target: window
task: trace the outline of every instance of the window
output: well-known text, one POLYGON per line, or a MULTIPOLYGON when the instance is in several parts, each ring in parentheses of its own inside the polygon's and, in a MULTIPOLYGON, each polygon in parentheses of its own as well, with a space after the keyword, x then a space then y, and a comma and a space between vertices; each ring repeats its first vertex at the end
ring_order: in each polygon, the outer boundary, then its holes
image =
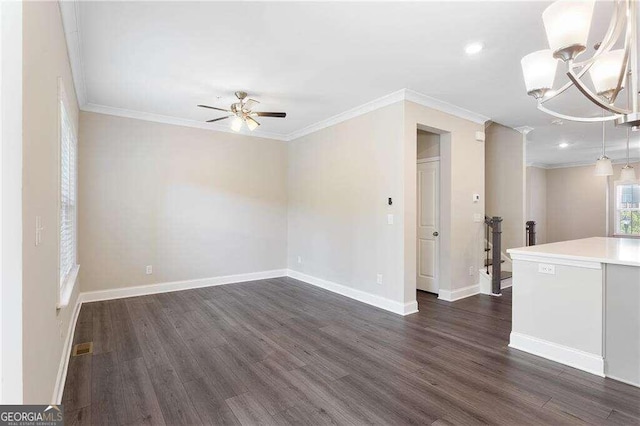
POLYGON ((640 182, 634 182, 616 183, 615 190, 615 214, 616 226, 615 233, 619 235, 627 235, 640 236, 640 182))
POLYGON ((60 80, 59 85, 59 112, 60 132, 59 136, 60 148, 60 257, 59 307, 67 304, 74 286, 78 271, 77 258, 77 223, 76 219, 77 203, 77 187, 76 183, 77 171, 77 140, 74 127, 71 120, 65 94, 60 80))

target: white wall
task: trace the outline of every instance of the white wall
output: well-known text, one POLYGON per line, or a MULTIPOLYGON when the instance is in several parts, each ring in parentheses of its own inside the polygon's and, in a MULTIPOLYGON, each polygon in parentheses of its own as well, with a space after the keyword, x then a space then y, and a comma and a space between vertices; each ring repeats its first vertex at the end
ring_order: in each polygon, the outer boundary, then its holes
MULTIPOLYGON (((546 170, 547 182, 547 197, 546 201, 547 215, 547 242, 563 241, 598 236, 606 236, 606 193, 607 177, 594 176, 594 165, 550 169, 546 170)), ((611 194, 609 235, 613 235, 614 227, 613 207, 614 199, 613 189, 614 181, 619 178, 622 164, 614 164, 614 174, 609 180, 611 194)), ((636 173, 640 174, 640 163, 633 163, 636 173)))
POLYGON ((526 167, 526 199, 527 203, 526 214, 526 221, 536 221, 536 244, 545 244, 547 241, 547 169, 536 167, 526 167))
POLYGON ((22 294, 22 94, 22 4, 18 2, 0 2, 0 139, 1 143, 0 160, 0 216, 0 382, 0 404, 20 404, 23 400, 22 294))
POLYGON ((23 2, 23 9, 23 208, 23 345, 24 403, 46 403, 51 401, 63 348, 78 290, 77 285, 68 308, 57 310, 59 243, 59 179, 58 77, 62 77, 70 105, 70 116, 77 129, 78 111, 58 2, 23 2), (44 228, 41 245, 35 247, 34 240, 35 216, 41 216, 44 228))
POLYGON ((503 218, 502 227, 502 250, 505 254, 507 249, 525 246, 525 174, 524 151, 524 139, 522 134, 515 130, 493 122, 486 130, 485 155, 486 172, 485 179, 486 201, 485 208, 488 216, 498 216, 503 218))
POLYGON ((285 142, 98 114, 82 112, 80 122, 79 171, 79 231, 80 277, 83 291, 110 289, 156 283, 214 277, 286 268, 287 202, 286 182, 287 172, 287 150, 285 142), (153 275, 145 274, 145 265, 153 265, 153 275))
POLYGON ((440 247, 439 283, 441 289, 453 293, 457 290, 476 285, 479 281, 478 271, 481 266, 481 256, 483 233, 483 222, 474 222, 474 215, 477 214, 484 218, 484 144, 475 140, 475 133, 484 131, 484 125, 470 121, 411 102, 405 102, 403 154, 403 222, 404 296, 407 301, 415 296, 416 268, 416 188, 417 128, 440 133, 441 227, 439 239, 440 247), (480 202, 474 204, 471 197, 474 193, 480 195, 480 202))
POLYGON ((401 245, 402 229, 402 164, 401 149, 403 138, 403 102, 398 102, 294 140, 289 146, 288 266, 296 271, 399 302, 403 302, 402 259, 401 245), (394 214, 397 221, 394 225, 387 224, 387 214, 394 214), (376 283, 376 274, 383 274, 383 285, 376 283), (394 198, 392 207, 387 202, 389 197, 394 198), (298 256, 303 260, 298 264, 298 256))
POLYGON ((289 230, 288 263, 290 268, 309 275, 405 304, 416 302, 416 169, 418 129, 440 132, 441 173, 443 185, 441 224, 441 252, 440 279, 442 288, 450 291, 478 284, 482 223, 473 223, 473 213, 484 214, 483 203, 472 203, 472 193, 478 193, 484 198, 484 145, 475 140, 475 132, 483 130, 483 125, 475 123, 404 100, 292 141, 289 148, 289 230), (387 224, 387 214, 394 214, 394 225, 387 224), (376 284, 376 274, 383 274, 383 284, 376 284), (393 197, 393 206, 386 204, 389 197, 393 197))

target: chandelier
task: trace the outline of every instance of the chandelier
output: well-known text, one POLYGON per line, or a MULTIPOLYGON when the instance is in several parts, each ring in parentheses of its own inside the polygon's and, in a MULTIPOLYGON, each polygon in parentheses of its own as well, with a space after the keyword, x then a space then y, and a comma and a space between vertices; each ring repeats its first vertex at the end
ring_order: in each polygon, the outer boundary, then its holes
POLYGON ((536 51, 524 57, 521 62, 527 93, 537 99, 537 106, 539 110, 563 120, 586 122, 599 122, 614 121, 618 125, 627 126, 634 130, 640 129, 640 117, 638 103, 638 29, 637 0, 616 0, 612 3, 614 10, 608 29, 601 43, 597 44, 595 53, 588 59, 577 61, 578 56, 587 50, 587 42, 596 0, 559 0, 547 7, 542 16, 550 49, 536 51), (574 85, 587 99, 602 109, 602 116, 592 117, 575 116, 559 113, 548 108, 545 103, 559 96, 574 85), (564 62, 569 81, 560 88, 553 88, 557 67, 560 61, 564 62), (626 106, 617 105, 618 96, 625 85, 632 95, 626 106), (593 89, 584 83, 583 78, 587 72, 592 79, 593 89), (623 42, 623 49, 612 49, 619 40, 623 42))

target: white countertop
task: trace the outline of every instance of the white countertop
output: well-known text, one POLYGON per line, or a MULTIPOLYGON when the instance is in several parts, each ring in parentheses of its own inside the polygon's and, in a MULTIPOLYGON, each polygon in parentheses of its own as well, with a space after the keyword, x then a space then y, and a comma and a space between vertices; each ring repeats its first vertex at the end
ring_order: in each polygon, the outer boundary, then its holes
POLYGON ((640 239, 628 238, 616 238, 595 237, 583 239, 575 240, 518 248, 508 249, 507 252, 512 255, 526 255, 551 258, 586 261, 634 266, 640 266, 640 239))

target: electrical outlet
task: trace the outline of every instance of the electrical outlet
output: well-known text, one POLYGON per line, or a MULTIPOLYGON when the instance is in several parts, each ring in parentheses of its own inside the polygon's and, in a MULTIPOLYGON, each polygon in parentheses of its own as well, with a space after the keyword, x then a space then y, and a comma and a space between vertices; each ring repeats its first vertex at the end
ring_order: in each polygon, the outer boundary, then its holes
POLYGON ((152 265, 147 265, 146 268, 146 274, 149 275, 153 273, 153 270, 152 265))
POLYGON ((298 256, 297 259, 298 264, 302 264, 302 260, 301 256, 298 256))
POLYGON ((383 275, 381 274, 377 274, 377 284, 382 284, 383 282, 383 275))
POLYGON ((469 269, 469 276, 473 276, 473 266, 470 266, 469 269))
POLYGON ((539 273, 548 274, 555 274, 555 265, 549 264, 539 264, 538 267, 538 271, 539 273))

